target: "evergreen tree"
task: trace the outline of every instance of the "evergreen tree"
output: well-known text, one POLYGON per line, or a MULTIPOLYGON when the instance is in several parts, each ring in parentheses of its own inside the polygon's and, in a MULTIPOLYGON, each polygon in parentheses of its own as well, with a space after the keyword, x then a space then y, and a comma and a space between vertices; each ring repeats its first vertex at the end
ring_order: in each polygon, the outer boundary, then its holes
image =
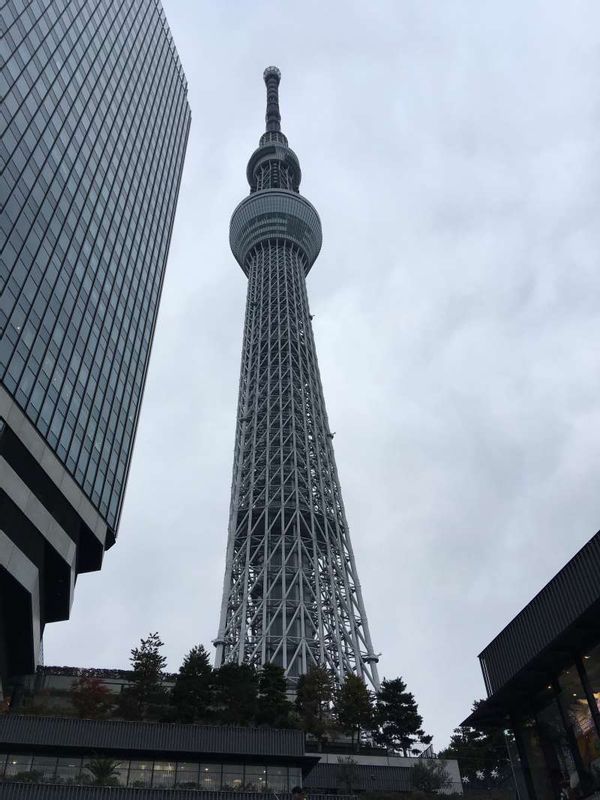
MULTIPOLYGON (((503 779, 508 763, 507 737, 511 736, 501 726, 484 730, 466 726, 462 726, 454 730, 449 746, 438 754, 440 758, 458 759, 461 775, 467 780, 471 787, 490 789, 503 779)), ((482 701, 475 701, 472 709, 474 712, 482 701)))
POLYGON ((214 672, 215 682, 215 712, 220 723, 231 725, 249 725, 255 721, 257 709, 258 677, 255 669, 251 665, 245 664, 240 665, 232 663, 226 663, 214 672))
POLYGON ((181 722, 194 722, 206 720, 213 700, 213 670, 211 666, 209 654, 201 644, 192 648, 190 652, 186 655, 179 671, 172 693, 172 702, 175 709, 176 719, 181 722))
POLYGON ((397 678, 392 680, 383 680, 376 700, 374 720, 375 724, 374 739, 376 743, 396 751, 402 751, 405 756, 411 754, 418 754, 419 750, 414 746, 418 742, 426 745, 431 742, 432 737, 425 734, 421 726, 423 721, 413 694, 406 691, 406 685, 402 678, 397 678))
POLYGON ((339 723, 343 730, 350 733, 353 747, 355 740, 358 747, 360 740, 360 731, 369 727, 373 719, 373 709, 370 694, 363 680, 356 675, 348 674, 339 690, 337 691, 335 699, 335 712, 339 723))
POLYGON ((293 709, 293 705, 287 698, 287 687, 283 668, 273 664, 266 663, 259 672, 258 685, 258 707, 256 719, 256 723, 278 728, 288 728, 293 726, 291 716, 293 709))
POLYGON ((296 707, 300 717, 302 726, 305 732, 313 734, 321 742, 330 724, 330 706, 333 692, 331 677, 325 668, 313 665, 308 672, 300 677, 297 684, 296 707))
POLYGON ((163 713, 167 698, 167 694, 163 682, 163 674, 166 664, 166 658, 160 654, 160 648, 164 646, 159 634, 155 632, 149 634, 147 638, 140 641, 140 646, 131 650, 131 661, 133 673, 130 685, 122 691, 119 701, 119 713, 127 719, 139 720, 159 717, 163 713))
POLYGON ((421 792, 431 796, 432 795, 444 792, 452 788, 452 780, 448 772, 444 761, 439 760, 417 759, 410 771, 411 782, 411 786, 414 791, 421 792))

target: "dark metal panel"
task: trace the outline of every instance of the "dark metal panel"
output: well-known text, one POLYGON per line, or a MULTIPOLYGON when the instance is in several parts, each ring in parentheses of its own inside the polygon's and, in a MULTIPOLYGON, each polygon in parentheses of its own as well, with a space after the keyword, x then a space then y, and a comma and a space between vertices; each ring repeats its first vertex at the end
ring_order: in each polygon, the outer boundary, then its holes
MULTIPOLYGON (((202 800, 274 800, 274 793, 256 793, 175 789, 141 788, 74 786, 40 784, 0 783, 0 795, 3 800, 183 800, 187 799, 202 800)), ((314 800, 350 800, 353 795, 336 795, 334 799, 331 795, 313 795, 314 800)), ((291 795, 287 793, 277 793, 278 800, 290 800, 291 795)))
MULTIPOLYGON (((367 765, 357 764, 352 767, 353 776, 352 783, 352 788, 358 791, 411 791, 411 768, 380 765, 367 765)), ((314 767, 306 778, 304 784, 308 788, 333 790, 342 784, 341 778, 343 765, 335 764, 318 764, 314 767)))
POLYGON ((7 715, 0 719, 0 744, 9 747, 13 745, 53 747, 87 750, 172 752, 210 754, 300 757, 304 756, 304 737, 302 731, 255 728, 221 727, 197 725, 137 722, 110 720, 85 720, 62 718, 7 715))
POLYGON ((576 623, 578 618, 600 601, 600 531, 592 538, 483 651, 479 656, 489 695, 496 692, 545 649, 568 628, 576 623))

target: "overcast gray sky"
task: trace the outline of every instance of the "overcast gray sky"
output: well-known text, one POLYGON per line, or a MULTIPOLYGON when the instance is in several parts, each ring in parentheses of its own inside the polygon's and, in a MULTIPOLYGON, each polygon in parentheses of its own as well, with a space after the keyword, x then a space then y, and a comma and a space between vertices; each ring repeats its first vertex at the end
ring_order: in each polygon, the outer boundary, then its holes
POLYGON ((283 127, 303 166, 302 192, 321 213, 325 245, 307 281, 318 352, 343 492, 373 639, 384 677, 404 676, 440 749, 484 690, 476 655, 599 528, 600 420, 600 199, 600 3, 590 2, 329 1, 280 2, 163 0, 189 84, 192 125, 164 291, 119 536, 100 573, 80 576, 71 621, 47 626, 45 663, 126 668, 131 647, 149 631, 160 631, 172 671, 189 648, 216 636, 222 585, 246 280, 228 248, 230 213, 248 191, 244 169, 264 127, 264 66, 280 66, 283 127))

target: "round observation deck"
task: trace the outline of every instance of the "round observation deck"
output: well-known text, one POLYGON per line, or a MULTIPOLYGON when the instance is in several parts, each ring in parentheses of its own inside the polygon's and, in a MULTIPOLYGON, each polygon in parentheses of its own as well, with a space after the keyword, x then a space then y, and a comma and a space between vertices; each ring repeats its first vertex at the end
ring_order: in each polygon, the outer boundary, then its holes
POLYGON ((230 225, 230 244, 233 254, 247 275, 246 258, 253 247, 270 239, 286 240, 300 248, 307 260, 307 274, 319 254, 322 243, 322 234, 321 223, 317 212, 310 202, 296 192, 279 189, 274 189, 252 193, 242 201, 233 212, 230 225))

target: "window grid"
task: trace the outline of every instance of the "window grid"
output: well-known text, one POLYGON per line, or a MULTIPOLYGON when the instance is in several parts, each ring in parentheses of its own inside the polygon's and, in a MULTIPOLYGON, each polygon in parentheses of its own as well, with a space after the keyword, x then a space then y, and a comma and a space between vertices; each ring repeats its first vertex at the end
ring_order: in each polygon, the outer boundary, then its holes
POLYGON ((7 57, 4 155, 7 166, 1 187, 7 200, 1 231, 7 267, 0 286, 0 379, 113 530, 117 526, 160 295, 190 121, 185 79, 160 3, 135 0, 70 3, 62 0, 45 5, 35 0, 26 8, 12 0, 6 6, 7 57))

